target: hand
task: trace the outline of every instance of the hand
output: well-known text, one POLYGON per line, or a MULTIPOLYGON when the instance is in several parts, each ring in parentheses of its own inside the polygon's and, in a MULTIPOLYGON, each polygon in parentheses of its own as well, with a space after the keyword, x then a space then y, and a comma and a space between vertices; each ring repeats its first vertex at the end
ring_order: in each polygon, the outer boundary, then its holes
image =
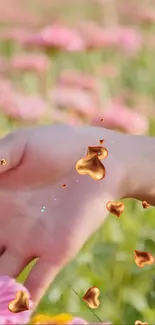
POLYGON ((0 159, 6 159, 6 165, 0 165, 0 249, 1 253, 0 260, 0 275, 7 275, 16 278, 27 264, 37 256, 38 260, 28 277, 26 284, 36 304, 42 296, 50 283, 65 264, 72 260, 89 237, 99 228, 107 214, 106 205, 108 201, 117 199, 123 196, 123 184, 126 167, 121 154, 124 135, 101 128, 85 127, 73 127, 59 125, 23 129, 12 133, 0 141, 0 159), (106 177, 100 181, 96 181, 86 175, 79 175, 75 168, 76 162, 86 154, 88 145, 99 145, 100 138, 105 140, 104 146, 108 149, 109 155, 103 162, 106 169, 106 177), (61 186, 67 184, 66 189, 61 186))

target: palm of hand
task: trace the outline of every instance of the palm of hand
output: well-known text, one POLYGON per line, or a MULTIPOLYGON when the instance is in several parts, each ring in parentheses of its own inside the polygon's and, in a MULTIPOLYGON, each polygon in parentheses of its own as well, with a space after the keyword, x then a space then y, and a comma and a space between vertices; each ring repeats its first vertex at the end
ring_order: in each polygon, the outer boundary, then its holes
MULTIPOLYGON (((26 283, 33 297, 36 301, 40 298, 51 281, 62 267, 75 256, 84 243, 90 236, 94 232, 98 229, 107 213, 105 205, 107 201, 116 199, 120 195, 119 191, 122 178, 122 170, 117 155, 116 147, 105 161, 105 165, 107 172, 106 177, 101 181, 95 181, 88 176, 82 176, 77 173, 75 169, 75 164, 85 153, 88 145, 97 145, 98 134, 92 137, 81 134, 72 129, 63 126, 55 127, 47 127, 24 130, 23 133, 17 133, 17 138, 21 135, 18 146, 21 152, 16 149, 18 159, 15 163, 14 169, 4 172, 0 177, 0 189, 1 193, 0 200, 1 207, 0 216, 0 247, 7 249, 3 253, 0 259, 0 275, 6 274, 13 277, 17 276, 30 260, 37 256, 39 260, 31 273, 26 283), (63 188, 63 183, 67 183, 67 187, 63 188)), ((111 138, 107 142, 112 150, 111 138)), ((8 159, 8 168, 9 170, 9 157, 8 159)), ((98 131, 103 133, 103 130, 98 131)))

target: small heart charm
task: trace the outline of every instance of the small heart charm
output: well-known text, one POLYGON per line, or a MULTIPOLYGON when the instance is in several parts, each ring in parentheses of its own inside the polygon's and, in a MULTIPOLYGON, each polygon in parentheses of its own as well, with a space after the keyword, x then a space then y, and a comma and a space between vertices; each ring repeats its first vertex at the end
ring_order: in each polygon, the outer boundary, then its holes
POLYGON ((92 179, 96 180, 100 180, 104 178, 106 173, 105 167, 104 167, 102 163, 99 159, 97 155, 98 154, 94 154, 89 157, 87 157, 80 159, 77 163, 75 169, 76 167, 77 172, 81 175, 89 175, 92 179))
POLYGON ((88 146, 87 155, 89 157, 95 154, 97 154, 98 158, 101 160, 107 157, 108 155, 108 150, 105 148, 101 146, 92 146, 94 147, 88 146))
POLYGON ((155 261, 154 257, 149 253, 144 251, 142 251, 134 250, 134 257, 135 263, 136 263, 138 267, 143 267, 145 265, 150 265, 154 263, 155 261))
POLYGON ((146 201, 143 201, 142 204, 143 208, 146 209, 150 207, 150 203, 149 205, 146 201))
POLYGON ((1 159, 0 164, 4 166, 7 164, 6 160, 5 159, 1 159))
POLYGON ((106 205, 107 210, 111 213, 117 216, 117 217, 121 217, 120 216, 123 212, 125 208, 124 203, 122 202, 117 202, 117 203, 115 202, 109 201, 106 205))
POLYGON ((8 307, 9 311, 13 313, 17 313, 27 310, 29 310, 29 299, 28 295, 26 291, 22 291, 22 290, 18 292, 17 292, 16 296, 14 300, 10 302, 8 307))
POLYGON ((94 286, 94 287, 89 288, 87 292, 85 294, 82 299, 87 303, 90 308, 94 309, 99 307, 100 303, 98 298, 100 294, 100 292, 99 288, 98 288, 94 286))
POLYGON ((146 322, 142 322, 138 320, 137 320, 134 325, 148 325, 148 323, 146 322))

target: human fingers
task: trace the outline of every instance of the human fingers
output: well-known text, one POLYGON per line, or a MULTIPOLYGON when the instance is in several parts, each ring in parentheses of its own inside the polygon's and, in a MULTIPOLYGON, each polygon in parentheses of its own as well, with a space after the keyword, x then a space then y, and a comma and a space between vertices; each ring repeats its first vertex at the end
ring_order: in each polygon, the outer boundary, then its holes
POLYGON ((22 159, 24 152, 26 141, 26 137, 24 137, 24 133, 19 134, 19 132, 14 132, 12 133, 11 133, 0 140, 0 174, 2 174, 16 167, 17 167, 22 159))
POLYGON ((46 261, 42 258, 40 258, 35 265, 31 271, 27 279, 26 280, 25 285, 29 292, 30 292, 33 302, 34 300, 35 305, 37 305, 39 301, 42 297, 48 288, 50 284, 54 279, 56 275, 57 275, 61 268, 61 265, 56 265, 50 261, 46 261))
POLYGON ((12 277, 12 278, 16 278, 26 266, 30 261, 30 259, 29 258, 25 258, 25 256, 20 254, 12 249, 10 249, 8 248, 3 254, 0 258, 0 276, 6 275, 12 277))

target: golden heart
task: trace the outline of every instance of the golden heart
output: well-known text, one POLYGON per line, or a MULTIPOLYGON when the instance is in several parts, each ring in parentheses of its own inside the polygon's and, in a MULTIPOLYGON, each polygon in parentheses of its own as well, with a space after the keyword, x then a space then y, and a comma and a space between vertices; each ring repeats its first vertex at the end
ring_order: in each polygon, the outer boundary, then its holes
POLYGON ((99 141, 101 145, 103 144, 104 140, 102 139, 99 140, 99 141))
POLYGON ((100 180, 104 178, 106 173, 105 167, 104 167, 102 163, 98 158, 97 154, 94 154, 94 155, 80 159, 76 164, 76 167, 75 167, 77 171, 80 175, 87 175, 91 177, 92 179, 96 180, 100 180))
POLYGON ((99 288, 98 288, 94 286, 94 287, 89 288, 85 294, 82 299, 87 303, 90 308, 94 309, 99 307, 100 303, 100 302, 98 298, 100 294, 100 292, 99 288))
POLYGON ((14 300, 10 302, 8 307, 9 311, 11 311, 13 313, 17 313, 27 310, 29 310, 29 299, 28 295, 26 291, 21 291, 23 290, 19 291, 18 291, 14 300))
POLYGON ((88 146, 87 155, 87 157, 89 157, 95 154, 97 154, 98 158, 101 160, 107 157, 108 155, 108 150, 105 148, 101 146, 88 146))
POLYGON ((121 217, 120 216, 123 212, 125 208, 124 203, 122 202, 117 202, 117 203, 115 202, 109 201, 106 205, 107 210, 111 213, 117 216, 117 217, 121 217))
POLYGON ((154 263, 155 261, 154 257, 148 252, 142 251, 134 250, 134 257, 135 263, 136 263, 138 267, 143 267, 145 265, 150 265, 154 263))
POLYGON ((137 320, 134 325, 148 325, 148 323, 146 322, 142 322, 138 320, 137 320))
POLYGON ((150 207, 150 203, 149 205, 146 201, 143 201, 142 204, 143 208, 146 209, 150 207))
POLYGON ((5 159, 1 159, 0 164, 4 166, 7 164, 5 159))

